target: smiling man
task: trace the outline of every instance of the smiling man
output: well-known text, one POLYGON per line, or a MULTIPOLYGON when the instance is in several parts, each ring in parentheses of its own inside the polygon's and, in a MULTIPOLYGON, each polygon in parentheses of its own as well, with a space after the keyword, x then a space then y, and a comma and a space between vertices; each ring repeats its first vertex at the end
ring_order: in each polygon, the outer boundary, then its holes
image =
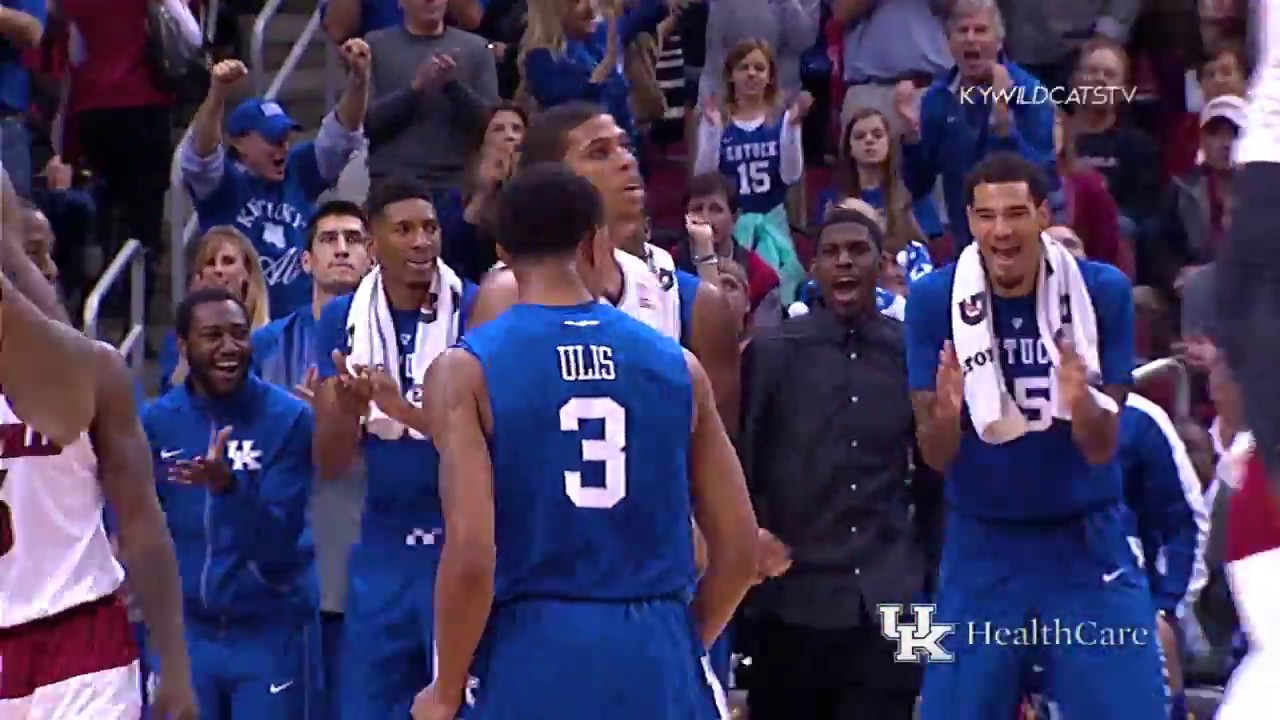
POLYGON ((956 636, 948 640, 956 662, 930 664, 926 670, 921 711, 922 720, 1015 717, 1025 678, 1034 664, 1045 667, 1046 693, 1057 700, 1065 716, 1099 719, 1154 720, 1167 717, 1155 632, 1156 613, 1146 581, 1129 546, 1121 470, 1115 459, 1119 422, 1134 367, 1132 298, 1128 279, 1113 266, 1077 259, 1043 232, 1048 225, 1047 180, 1035 165, 1016 155, 1001 152, 976 165, 966 184, 968 223, 975 240, 954 263, 915 282, 906 308, 907 362, 922 460, 945 474, 950 510, 941 564, 937 621, 957 624, 956 636), (1146 641, 1102 648, 1063 642, 1014 649, 968 633, 969 623, 1016 633, 1033 623, 1129 632, 1146 641))
POLYGON ((241 720, 268 718, 306 720, 320 686, 314 556, 306 525, 312 475, 311 448, 313 421, 307 404, 250 373, 251 351, 248 314, 240 301, 220 287, 191 292, 177 308, 176 328, 179 347, 191 370, 187 380, 148 406, 143 415, 162 506, 168 519, 178 557, 192 674, 202 717, 241 720))
POLYGON ((907 387, 902 323, 877 311, 875 290, 884 233, 874 216, 839 207, 824 218, 812 271, 823 300, 810 314, 788 320, 750 342, 743 357, 743 429, 739 448, 760 527, 769 530, 791 549, 792 569, 758 587, 751 598, 762 619, 748 704, 753 720, 835 720, 866 716, 894 720, 911 718, 920 679, 919 667, 893 663, 893 646, 883 638, 875 608, 880 603, 907 603, 924 590, 929 565, 926 549, 940 502, 938 479, 921 462, 912 470, 913 420, 907 387))

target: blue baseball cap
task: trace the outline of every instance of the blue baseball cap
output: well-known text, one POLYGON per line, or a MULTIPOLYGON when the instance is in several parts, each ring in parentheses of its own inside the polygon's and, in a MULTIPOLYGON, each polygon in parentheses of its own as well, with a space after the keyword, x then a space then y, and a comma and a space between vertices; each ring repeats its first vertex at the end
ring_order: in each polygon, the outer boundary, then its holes
POLYGON ((255 131, 271 143, 280 143, 287 139, 290 132, 301 129, 300 125, 285 113, 283 109, 277 102, 252 98, 242 102, 227 116, 227 131, 233 137, 239 137, 255 131))

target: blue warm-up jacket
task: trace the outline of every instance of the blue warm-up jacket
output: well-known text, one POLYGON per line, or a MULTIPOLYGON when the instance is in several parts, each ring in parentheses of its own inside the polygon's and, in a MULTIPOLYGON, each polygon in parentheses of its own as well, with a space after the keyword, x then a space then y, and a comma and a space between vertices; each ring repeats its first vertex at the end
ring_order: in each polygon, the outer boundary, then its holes
POLYGON ((178 558, 187 618, 216 621, 250 619, 278 620, 314 614, 317 604, 314 552, 307 523, 307 508, 313 474, 311 452, 314 421, 309 406, 288 392, 249 374, 241 388, 227 398, 209 399, 195 394, 189 382, 174 388, 148 406, 142 420, 149 441, 161 503, 166 513, 178 558), (174 462, 205 456, 219 428, 232 427, 225 455, 236 481, 230 491, 216 495, 202 487, 181 485, 168 479, 174 462))
POLYGON ((1131 392, 1120 418, 1120 436, 1117 457, 1123 470, 1125 499, 1134 519, 1134 535, 1141 544, 1140 552, 1157 609, 1173 613, 1188 599, 1193 599, 1208 579, 1204 556, 1208 530, 1208 516, 1200 489, 1200 482, 1185 447, 1167 413, 1153 402, 1131 392))
POLYGON ((1002 138, 992 129, 990 104, 978 93, 960 94, 957 68, 936 80, 923 94, 920 110, 920 142, 902 146, 902 173, 904 183, 915 199, 928 196, 940 174, 948 219, 957 254, 970 240, 965 193, 965 180, 970 170, 988 154, 1000 151, 1014 152, 1043 168, 1054 190, 1058 185, 1053 137, 1055 107, 1037 79, 1014 63, 1005 62, 1017 100, 1009 103, 1012 119, 1009 133, 1002 138))

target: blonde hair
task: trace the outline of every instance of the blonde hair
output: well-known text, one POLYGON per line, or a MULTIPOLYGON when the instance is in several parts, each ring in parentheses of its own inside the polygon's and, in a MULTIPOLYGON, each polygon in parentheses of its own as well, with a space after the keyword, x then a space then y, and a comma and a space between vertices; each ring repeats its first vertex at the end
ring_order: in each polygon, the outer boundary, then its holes
MULTIPOLYGON (((243 232, 231 225, 219 225, 211 228, 202 235, 195 245, 188 280, 188 285, 194 282, 200 273, 212 260, 223 245, 230 244, 237 248, 245 263, 248 276, 242 299, 249 316, 251 330, 257 330, 271 322, 269 300, 261 265, 261 258, 251 242, 243 232)), ((185 357, 181 357, 170 378, 170 384, 175 386, 184 382, 190 370, 185 357)))
POLYGON ((527 4, 526 27, 520 43, 517 61, 520 77, 520 82, 515 95, 517 102, 529 109, 535 109, 536 103, 526 90, 527 74, 525 66, 526 55, 529 51, 537 49, 546 49, 554 56, 562 56, 566 48, 566 38, 563 26, 563 18, 567 11, 570 0, 529 0, 527 4))

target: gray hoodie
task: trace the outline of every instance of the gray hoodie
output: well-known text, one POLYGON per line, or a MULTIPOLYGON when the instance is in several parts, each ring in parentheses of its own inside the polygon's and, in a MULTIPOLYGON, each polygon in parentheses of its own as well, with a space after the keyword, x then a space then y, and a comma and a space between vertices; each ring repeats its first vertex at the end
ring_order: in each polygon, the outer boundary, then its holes
POLYGON ((815 42, 819 32, 820 0, 703 0, 708 6, 706 62, 700 86, 700 98, 713 94, 724 98, 723 82, 725 57, 734 45, 745 39, 760 39, 767 42, 776 56, 780 87, 784 97, 788 98, 800 90, 799 58, 815 42))

